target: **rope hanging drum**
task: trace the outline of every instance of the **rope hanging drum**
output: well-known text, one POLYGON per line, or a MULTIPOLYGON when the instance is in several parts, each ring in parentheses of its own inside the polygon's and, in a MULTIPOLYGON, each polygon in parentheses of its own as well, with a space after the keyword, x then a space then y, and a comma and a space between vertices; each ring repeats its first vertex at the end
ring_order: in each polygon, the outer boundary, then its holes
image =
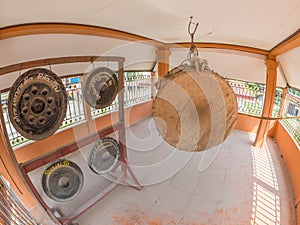
POLYGON ((236 98, 234 93, 230 86, 225 79, 218 74, 212 71, 207 65, 206 61, 196 56, 192 56, 189 64, 182 65, 172 70, 162 79, 154 104, 154 109, 153 113, 155 122, 157 129, 164 139, 171 145, 181 150, 188 151, 202 151, 222 143, 229 135, 236 122, 237 118, 238 108, 236 98))

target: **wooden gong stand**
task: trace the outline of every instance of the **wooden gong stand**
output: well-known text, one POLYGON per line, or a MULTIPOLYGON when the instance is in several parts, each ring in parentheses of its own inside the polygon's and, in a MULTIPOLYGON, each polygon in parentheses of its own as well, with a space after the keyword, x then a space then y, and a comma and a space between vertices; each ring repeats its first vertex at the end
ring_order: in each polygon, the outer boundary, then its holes
POLYGON ((125 132, 124 109, 124 65, 125 57, 110 57, 107 56, 103 57, 97 57, 97 61, 110 62, 118 62, 118 77, 119 83, 118 104, 119 118, 118 122, 90 136, 62 147, 39 158, 34 159, 20 165, 21 172, 25 180, 35 196, 46 211, 57 224, 65 225, 72 224, 73 221, 110 193, 112 191, 121 184, 124 183, 138 190, 142 189, 143 187, 128 164, 125 132), (48 206, 39 193, 28 175, 28 173, 36 169, 60 158, 80 149, 78 146, 85 146, 115 131, 118 131, 120 151, 120 157, 118 162, 108 175, 115 180, 108 186, 91 199, 87 200, 85 204, 84 204, 67 217, 62 217, 56 216, 54 211, 48 206), (125 180, 130 177, 132 179, 135 185, 128 184, 125 180), (120 174, 116 176, 112 173, 119 169, 120 169, 120 174))

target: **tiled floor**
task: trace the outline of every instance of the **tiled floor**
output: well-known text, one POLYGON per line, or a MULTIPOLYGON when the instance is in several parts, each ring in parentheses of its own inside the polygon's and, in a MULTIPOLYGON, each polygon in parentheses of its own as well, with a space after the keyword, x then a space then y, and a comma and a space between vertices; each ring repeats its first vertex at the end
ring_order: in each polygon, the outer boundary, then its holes
POLYGON ((251 146, 253 135, 243 132, 234 130, 229 138, 219 147, 200 153, 188 153, 174 149, 164 142, 157 132, 151 118, 139 123, 127 130, 128 157, 133 169, 140 180, 146 186, 139 191, 127 186, 120 186, 81 216, 75 221, 81 225, 160 225, 167 225, 176 224, 180 225, 221 224, 259 224, 266 225, 277 224, 290 225, 295 224, 292 190, 283 161, 275 144, 272 139, 268 139, 267 143, 263 149, 257 149, 251 146))

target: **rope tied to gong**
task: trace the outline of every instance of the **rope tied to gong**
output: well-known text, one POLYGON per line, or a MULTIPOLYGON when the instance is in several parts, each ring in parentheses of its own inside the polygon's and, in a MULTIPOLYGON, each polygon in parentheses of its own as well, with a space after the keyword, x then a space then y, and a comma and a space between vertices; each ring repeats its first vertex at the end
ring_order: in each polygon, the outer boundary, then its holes
POLYGON ((224 142, 231 132, 236 123, 237 118, 238 108, 235 94, 226 80, 210 68, 206 59, 203 59, 198 56, 198 50, 194 42, 194 35, 198 27, 198 23, 193 23, 191 16, 188 29, 191 39, 191 45, 186 59, 178 66, 168 72, 161 81, 154 104, 153 111, 154 120, 158 131, 165 141, 178 149, 186 151, 202 151, 211 148, 224 142), (192 24, 196 25, 193 31, 190 29, 192 24))

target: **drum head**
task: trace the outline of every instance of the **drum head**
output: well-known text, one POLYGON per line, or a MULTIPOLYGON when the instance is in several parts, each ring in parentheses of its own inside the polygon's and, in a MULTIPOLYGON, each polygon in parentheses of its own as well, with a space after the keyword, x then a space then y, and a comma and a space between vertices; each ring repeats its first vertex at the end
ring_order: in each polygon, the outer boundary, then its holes
POLYGON ((202 151, 222 143, 229 135, 236 122, 238 110, 236 97, 230 86, 225 79, 211 70, 197 71, 193 66, 176 68, 169 73, 161 82, 160 88, 155 99, 153 113, 154 119, 157 129, 166 142, 175 147, 181 150, 188 151, 202 151))
POLYGON ((75 198, 80 192, 83 186, 84 181, 83 174, 80 168, 74 163, 70 161, 66 160, 61 160, 57 162, 50 165, 44 172, 42 179, 42 185, 43 189, 47 196, 56 201, 62 202, 69 201, 75 198))
POLYGON ((119 144, 114 138, 109 137, 105 137, 95 143, 92 149, 89 160, 89 165, 93 172, 100 175, 104 174, 108 172, 112 169, 113 169, 116 164, 118 161, 120 155, 119 144))

